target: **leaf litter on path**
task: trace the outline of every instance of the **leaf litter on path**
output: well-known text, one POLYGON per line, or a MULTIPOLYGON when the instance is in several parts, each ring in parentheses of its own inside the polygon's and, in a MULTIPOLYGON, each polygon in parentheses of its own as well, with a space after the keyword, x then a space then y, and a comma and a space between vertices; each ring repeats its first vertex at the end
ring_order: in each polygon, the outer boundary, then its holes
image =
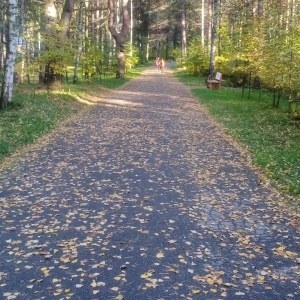
POLYGON ((259 174, 249 167, 247 160, 239 150, 233 146, 186 89, 167 71, 162 75, 154 74, 150 68, 144 75, 109 95, 85 117, 69 126, 68 130, 26 156, 10 170, 1 173, 0 208, 1 225, 0 284, 3 299, 213 299, 296 299, 299 295, 299 219, 275 193, 262 183, 259 174), (109 99, 123 100, 118 102, 109 99))

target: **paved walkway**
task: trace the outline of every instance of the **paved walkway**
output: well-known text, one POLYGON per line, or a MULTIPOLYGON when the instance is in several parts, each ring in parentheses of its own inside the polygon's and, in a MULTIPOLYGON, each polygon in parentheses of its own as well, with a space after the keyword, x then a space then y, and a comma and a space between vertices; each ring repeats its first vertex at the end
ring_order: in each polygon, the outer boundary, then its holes
POLYGON ((161 75, 151 66, 138 78, 104 97, 102 102, 85 117, 69 125, 63 134, 59 134, 41 147, 31 151, 10 170, 0 173, 0 288, 0 299, 78 299, 175 300, 179 299, 230 300, 240 299, 271 300, 300 299, 300 268, 298 220, 291 215, 275 194, 262 184, 259 178, 248 166, 247 160, 226 138, 184 86, 177 81, 168 68, 161 75))

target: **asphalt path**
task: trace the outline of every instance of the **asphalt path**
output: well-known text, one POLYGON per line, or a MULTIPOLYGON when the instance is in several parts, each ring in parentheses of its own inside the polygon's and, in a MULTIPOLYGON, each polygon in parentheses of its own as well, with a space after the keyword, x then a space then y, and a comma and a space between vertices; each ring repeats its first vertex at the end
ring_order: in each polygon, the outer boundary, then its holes
POLYGON ((257 170, 249 166, 249 157, 229 139, 192 95, 189 89, 176 80, 167 65, 163 73, 158 73, 154 66, 146 69, 142 75, 117 90, 101 96, 102 100, 87 114, 71 123, 35 148, 29 150, 14 165, 0 173, 0 299, 63 299, 90 300, 94 299, 159 300, 195 299, 212 300, 271 300, 300 299, 300 288, 299 220, 279 196, 264 181, 257 170))

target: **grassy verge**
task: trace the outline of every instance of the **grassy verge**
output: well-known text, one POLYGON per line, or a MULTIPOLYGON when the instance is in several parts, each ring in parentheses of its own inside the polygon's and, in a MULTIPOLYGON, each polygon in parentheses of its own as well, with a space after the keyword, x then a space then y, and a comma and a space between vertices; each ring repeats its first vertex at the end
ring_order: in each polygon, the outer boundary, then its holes
POLYGON ((204 78, 194 77, 181 72, 177 72, 178 78, 184 83, 194 87, 193 92, 206 107, 212 116, 226 128, 228 134, 241 143, 244 147, 248 149, 252 155, 254 163, 261 167, 265 174, 276 188, 286 195, 290 195, 296 205, 300 208, 300 122, 291 120, 288 113, 288 100, 282 99, 278 108, 272 107, 272 95, 266 92, 262 93, 260 101, 258 92, 253 91, 248 99, 248 94, 243 97, 241 89, 228 88, 224 87, 221 91, 213 90, 208 90, 204 84, 204 78))
POLYGON ((114 89, 122 85, 131 79, 136 77, 141 73, 143 66, 132 69, 128 72, 125 79, 117 79, 113 77, 107 77, 101 80, 101 83, 98 79, 89 82, 83 81, 77 84, 63 84, 55 89, 49 91, 49 93, 44 89, 34 91, 34 86, 26 85, 17 85, 14 94, 14 99, 7 109, 0 111, 0 166, 4 159, 9 156, 26 145, 34 143, 40 137, 50 132, 54 129, 58 127, 61 122, 77 114, 87 108, 88 100, 84 103, 77 101, 78 96, 89 100, 91 97, 100 96, 104 89, 114 89))

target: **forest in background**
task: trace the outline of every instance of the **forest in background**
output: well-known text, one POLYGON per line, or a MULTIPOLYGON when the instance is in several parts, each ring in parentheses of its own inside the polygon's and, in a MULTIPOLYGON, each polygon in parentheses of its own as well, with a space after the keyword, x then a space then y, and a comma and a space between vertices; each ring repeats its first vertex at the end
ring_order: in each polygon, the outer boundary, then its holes
POLYGON ((67 80, 76 83, 81 78, 89 78, 93 76, 104 77, 115 73, 117 77, 124 77, 126 70, 139 63, 151 60, 158 56, 167 59, 175 59, 178 66, 185 68, 195 75, 212 75, 217 70, 222 72, 228 79, 231 86, 239 86, 248 84, 273 90, 278 100, 284 92, 290 99, 297 100, 299 89, 300 28, 299 17, 299 0, 189 0, 176 0, 172 1, 158 0, 64 0, 60 1, 48 0, 0 0, 0 68, 2 83, 0 106, 4 109, 12 100, 13 82, 50 84, 55 81, 67 80))

